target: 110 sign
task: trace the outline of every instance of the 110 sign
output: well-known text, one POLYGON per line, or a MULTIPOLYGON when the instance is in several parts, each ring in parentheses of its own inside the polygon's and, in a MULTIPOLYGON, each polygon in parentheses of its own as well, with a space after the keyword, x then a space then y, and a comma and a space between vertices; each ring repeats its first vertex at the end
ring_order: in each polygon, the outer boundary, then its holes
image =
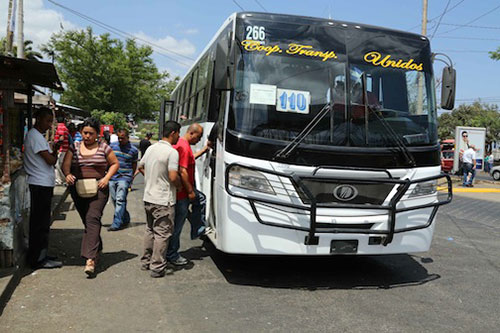
POLYGON ((308 114, 309 112, 310 97, 310 93, 306 91, 300 91, 284 89, 277 89, 277 106, 275 110, 285 112, 292 112, 308 114))

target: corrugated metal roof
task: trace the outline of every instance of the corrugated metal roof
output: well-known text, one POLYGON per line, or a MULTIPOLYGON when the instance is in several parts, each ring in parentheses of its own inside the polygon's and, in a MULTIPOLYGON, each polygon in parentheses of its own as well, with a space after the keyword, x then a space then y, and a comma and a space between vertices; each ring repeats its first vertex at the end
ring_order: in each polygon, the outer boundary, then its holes
POLYGON ((51 63, 16 58, 4 56, 0 56, 0 79, 8 79, 22 82, 26 84, 36 85, 50 88, 62 91, 64 90, 55 68, 53 64, 51 63))

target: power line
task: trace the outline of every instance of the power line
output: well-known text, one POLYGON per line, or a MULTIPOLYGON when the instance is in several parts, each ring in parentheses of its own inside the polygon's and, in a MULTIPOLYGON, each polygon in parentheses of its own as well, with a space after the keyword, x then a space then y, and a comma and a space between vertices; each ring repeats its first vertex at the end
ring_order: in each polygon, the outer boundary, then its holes
POLYGON ((467 37, 459 37, 443 36, 439 36, 434 38, 443 39, 454 39, 471 40, 477 40, 494 41, 500 41, 500 39, 489 38, 485 38, 467 37))
POLYGON ((485 97, 473 97, 458 99, 456 100, 466 100, 479 99, 477 98, 484 99, 500 99, 500 96, 489 96, 485 97))
POLYGON ((235 4, 243 11, 245 11, 243 7, 235 0, 232 0, 234 4, 235 4))
POLYGON ((439 18, 438 22, 430 38, 431 39, 433 38, 438 29, 442 19, 446 12, 451 2, 451 0, 448 0, 447 4, 443 12, 439 18))
MULTIPOLYGON (((468 25, 475 22, 485 16, 495 11, 500 8, 500 5, 497 6, 483 14, 464 24, 464 25, 468 25)), ((457 27, 455 28, 442 33, 443 34, 444 34, 463 28, 461 27, 457 27)))
POLYGON ((267 12, 266 8, 264 8, 264 7, 260 2, 259 0, 255 0, 256 3, 266 12, 267 12))
POLYGON ((461 53, 485 53, 492 52, 489 50, 454 50, 442 49, 440 50, 436 50, 434 51, 444 52, 461 53))
MULTIPOLYGON (((140 37, 131 34, 88 16, 70 8, 62 5, 52 0, 47 0, 57 6, 62 8, 81 18, 90 22, 108 31, 118 35, 125 38, 134 39, 139 40, 145 44, 165 51, 176 55, 190 60, 194 60, 194 59, 171 50, 165 48, 140 37)), ((162 53, 156 50, 157 53, 166 57, 173 61, 188 67, 191 66, 168 55, 162 53)))
POLYGON ((452 26, 459 27, 477 28, 484 29, 500 29, 500 27, 488 26, 469 25, 464 24, 460 24, 444 23, 443 21, 442 25, 452 26))
MULTIPOLYGON (((442 14, 440 15, 443 15, 451 11, 463 2, 466 0, 461 0, 442 14)), ((433 21, 439 17, 441 16, 439 15, 436 16, 428 20, 428 24, 429 23, 433 21)), ((406 29, 409 31, 414 29, 418 27, 420 27, 421 24, 418 24, 409 29, 406 29)))

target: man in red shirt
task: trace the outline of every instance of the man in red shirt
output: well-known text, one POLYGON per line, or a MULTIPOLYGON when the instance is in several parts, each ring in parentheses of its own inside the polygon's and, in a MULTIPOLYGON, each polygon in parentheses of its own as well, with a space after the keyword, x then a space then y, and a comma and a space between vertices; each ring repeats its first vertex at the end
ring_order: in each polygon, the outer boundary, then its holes
POLYGON ((205 219, 206 197, 203 193, 195 189, 195 159, 206 153, 209 148, 206 146, 195 154, 190 146, 198 143, 203 135, 203 127, 196 123, 190 125, 184 136, 180 138, 174 148, 179 152, 179 171, 183 188, 177 194, 177 201, 175 207, 175 212, 174 231, 170 239, 167 252, 167 260, 177 266, 183 266, 190 262, 178 253, 180 246, 180 236, 186 217, 191 225, 191 239, 196 239, 205 233, 206 226, 205 219), (188 210, 191 203, 191 212, 188 210))
POLYGON ((56 178, 56 185, 61 185, 65 183, 65 177, 62 171, 62 164, 65 155, 68 150, 69 146, 69 137, 70 133, 64 122, 64 117, 58 117, 57 119, 58 123, 54 138, 55 142, 59 142, 60 146, 58 160, 56 164, 55 172, 56 178))

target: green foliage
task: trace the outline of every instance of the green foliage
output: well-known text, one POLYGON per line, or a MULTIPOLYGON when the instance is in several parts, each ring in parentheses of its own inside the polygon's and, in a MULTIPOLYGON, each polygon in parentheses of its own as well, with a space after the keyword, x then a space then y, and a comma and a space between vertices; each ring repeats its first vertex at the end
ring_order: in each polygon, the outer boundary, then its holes
POLYGON ((487 129, 486 134, 486 144, 490 144, 493 142, 500 141, 500 113, 497 105, 484 104, 477 101, 469 105, 463 104, 449 113, 442 114, 439 118, 438 133, 440 140, 450 139, 454 138, 455 132, 455 127, 458 126, 483 127, 487 129))
POLYGON ((490 56, 491 59, 496 60, 500 60, 500 47, 498 47, 496 51, 491 51, 489 52, 490 56))
POLYGON ((146 133, 150 132, 153 133, 153 139, 157 139, 159 129, 159 125, 156 121, 156 123, 141 123, 138 125, 137 132, 138 135, 141 139, 145 137, 146 133))
MULTIPOLYGON (((31 40, 28 40, 24 41, 24 50, 25 58, 29 60, 42 60, 43 58, 42 54, 40 52, 33 50, 33 46, 32 48, 33 43, 31 40)), ((6 46, 7 42, 5 37, 0 39, 0 54, 3 55, 7 55, 7 53, 6 46)), ((13 47, 13 55, 15 56, 17 53, 17 47, 15 44, 13 47)))
POLYGON ((116 112, 108 112, 101 110, 93 110, 91 113, 92 117, 97 118, 103 126, 104 125, 113 125, 115 131, 115 133, 117 129, 128 129, 128 126, 126 118, 124 114, 116 112))
POLYGON ((151 57, 153 50, 147 46, 138 46, 134 40, 123 41, 111 38, 109 34, 94 35, 90 27, 85 30, 64 31, 54 34, 47 45, 43 49, 46 54, 54 53, 55 63, 62 81, 66 84, 66 89, 61 96, 61 102, 80 107, 87 110, 103 110, 109 112, 117 112, 134 115, 134 119, 150 119, 154 111, 159 109, 161 98, 168 97, 173 88, 168 73, 160 73, 151 57))

